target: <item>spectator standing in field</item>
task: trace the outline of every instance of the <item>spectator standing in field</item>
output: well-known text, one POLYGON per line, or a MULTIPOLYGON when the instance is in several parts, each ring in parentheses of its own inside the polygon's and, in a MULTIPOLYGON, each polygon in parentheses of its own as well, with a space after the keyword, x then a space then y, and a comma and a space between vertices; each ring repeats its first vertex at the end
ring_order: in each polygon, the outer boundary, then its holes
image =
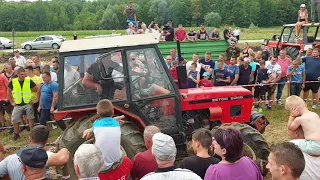
POLYGON ((269 57, 270 59, 270 54, 268 46, 267 46, 263 44, 262 44, 261 48, 262 52, 262 59, 266 61, 270 60, 269 57))
POLYGON ((98 174, 103 165, 103 158, 102 153, 98 147, 92 144, 83 144, 79 146, 74 155, 74 169, 76 174, 79 179, 80 180, 86 180, 84 179, 91 180, 99 180, 98 174))
POLYGON ((0 108, 0 128, 3 127, 5 127, 5 120, 4 116, 6 111, 10 118, 11 115, 12 109, 12 107, 10 103, 7 99, 8 86, 9 80, 2 74, 0 74, 0 108))
MULTIPOLYGON (((278 59, 278 57, 277 56, 273 56, 270 61, 267 61, 266 64, 266 68, 271 71, 270 72, 274 78, 273 79, 270 83, 278 83, 281 78, 282 70, 281 71, 281 66, 277 63, 278 59)), ((277 85, 275 84, 270 84, 267 89, 268 95, 268 102, 266 102, 267 106, 267 109, 270 110, 272 109, 272 106, 271 106, 274 100, 274 96, 275 90, 277 85)))
POLYGON ((41 62, 40 60, 40 56, 38 55, 34 55, 32 59, 34 63, 34 66, 39 66, 40 68, 40 70, 41 72, 44 66, 41 62))
POLYGON ((215 28, 210 35, 209 39, 212 40, 220 40, 220 36, 219 32, 217 28, 215 28))
POLYGON ((129 176, 132 165, 130 159, 124 155, 120 148, 121 133, 119 121, 125 117, 123 116, 112 118, 114 114, 113 106, 111 101, 105 99, 98 102, 97 107, 97 113, 100 119, 94 121, 92 128, 88 129, 83 132, 83 137, 87 139, 94 134, 95 138, 95 144, 101 151, 103 155, 104 164, 100 171, 98 175, 101 180, 107 180, 122 179, 127 180, 129 176))
POLYGON ((305 167, 305 161, 304 156, 300 149, 295 145, 292 143, 288 142, 284 142, 284 143, 277 144, 272 146, 270 150, 270 154, 269 154, 267 167, 272 175, 272 179, 276 180, 281 179, 299 180, 302 173, 305 167))
MULTIPOLYGON (((255 80, 255 75, 258 68, 256 63, 254 61, 255 54, 253 53, 249 55, 249 59, 250 63, 249 64, 251 67, 252 72, 251 72, 250 76, 250 80, 249 84, 254 84, 255 80)), ((252 91, 252 86, 251 87, 250 85, 249 90, 252 91)))
POLYGON ((197 33, 191 28, 189 33, 187 35, 187 39, 190 41, 195 42, 197 39, 197 33))
POLYGON ((132 23, 134 24, 132 25, 136 25, 137 20, 136 17, 136 11, 133 7, 133 2, 130 2, 128 6, 125 6, 125 8, 123 12, 123 15, 127 15, 127 20, 126 22, 127 24, 131 22, 132 23))
POLYGON ((33 69, 33 73, 37 76, 41 77, 41 73, 40 66, 34 66, 33 69))
POLYGON ((73 34, 73 40, 77 40, 78 37, 75 31, 73 34))
POLYGON ((68 88, 75 82, 80 79, 80 73, 74 69, 72 67, 70 63, 70 62, 66 61, 68 62, 65 62, 64 79, 64 88, 62 89, 66 89, 68 88))
POLYGON ((44 65, 43 68, 43 72, 40 76, 43 80, 42 76, 44 72, 45 73, 46 72, 50 74, 52 82, 53 81, 54 82, 58 82, 57 75, 55 72, 51 72, 50 70, 50 66, 48 65, 44 65))
MULTIPOLYGON (((319 81, 320 79, 320 70, 319 72, 320 66, 319 48, 315 48, 312 52, 312 56, 308 56, 304 57, 301 58, 303 63, 305 63, 305 67, 306 81, 319 81)), ((312 91, 312 95, 313 103, 312 107, 314 110, 317 106, 319 98, 318 96, 318 92, 320 84, 319 82, 314 82, 310 83, 306 82, 304 90, 303 99, 306 101, 308 97, 309 93, 309 89, 310 90, 312 91)), ((299 54, 298 59, 300 59, 300 55, 299 54)))
POLYGON ((188 84, 188 88, 197 88, 200 81, 200 74, 197 70, 196 72, 197 65, 196 63, 192 63, 189 70, 188 75, 188 80, 187 78, 188 84))
POLYGON ((287 76, 287 70, 288 68, 291 64, 291 60, 286 56, 286 52, 285 50, 281 50, 278 59, 277 63, 281 66, 281 78, 278 82, 278 83, 282 83, 277 85, 278 87, 276 99, 277 99, 277 104, 282 105, 281 98, 284 87, 287 80, 286 74, 287 76))
POLYGON ((172 66, 172 63, 173 57, 170 55, 169 54, 166 58, 166 64, 169 70, 172 66))
POLYGON ((128 28, 126 30, 126 35, 133 35, 134 33, 133 27, 133 23, 131 22, 128 23, 128 28))
POLYGON ((20 138, 19 133, 19 123, 24 111, 26 111, 26 115, 29 125, 30 129, 32 129, 34 124, 34 120, 33 122, 34 116, 33 107, 31 103, 32 97, 33 97, 32 92, 38 92, 39 90, 35 83, 28 77, 26 75, 25 69, 21 67, 20 67, 17 72, 18 77, 13 79, 9 82, 8 87, 8 98, 12 105, 13 106, 14 106, 12 114, 12 122, 14 129, 14 134, 12 138, 14 140, 16 140, 20 138))
POLYGON ((260 100, 266 100, 265 96, 267 89, 268 85, 274 78, 270 70, 268 70, 265 66, 265 61, 263 60, 261 60, 259 64, 260 64, 260 68, 257 71, 257 75, 255 83, 256 85, 254 91, 254 101, 256 102, 254 106, 255 109, 258 109, 259 112, 262 112, 262 106, 260 102, 260 100))
POLYGON ((169 71, 172 77, 173 78, 176 85, 178 88, 178 78, 177 71, 176 67, 178 66, 178 61, 177 60, 173 60, 171 64, 171 68, 169 68, 169 71))
POLYGON ((249 51, 252 50, 249 46, 248 42, 245 42, 244 45, 243 52, 242 50, 243 57, 249 57, 250 53, 249 51))
POLYGON ((218 129, 213 136, 214 137, 213 144, 214 148, 214 152, 222 159, 219 164, 210 165, 205 174, 204 180, 232 180, 236 179, 255 180, 263 180, 262 176, 259 169, 252 159, 243 155, 243 137, 239 131, 231 128, 226 129, 218 129))
MULTIPOLYGON (((12 65, 11 66, 12 71, 16 66, 16 62, 14 58, 11 57, 10 59, 9 57, 8 64, 12 65)), ((3 68, 0 73, 5 73, 5 66, 3 66, 3 68)))
POLYGON ((168 26, 167 31, 166 29, 163 33, 163 36, 165 36, 165 40, 168 41, 173 41, 174 39, 174 28, 172 27, 172 23, 170 20, 167 24, 168 26))
POLYGON ((51 61, 52 69, 52 71, 56 73, 57 75, 58 80, 59 78, 58 74, 59 72, 59 62, 57 57, 53 57, 51 61))
POLYGON ((150 31, 150 33, 161 33, 160 30, 162 29, 160 29, 158 24, 156 23, 154 22, 156 21, 152 21, 150 25, 149 24, 148 28, 150 31), (152 27, 153 25, 153 29, 152 27))
POLYGON ((290 80, 290 96, 293 95, 300 96, 301 90, 302 89, 305 87, 305 69, 303 65, 299 65, 299 62, 296 60, 295 59, 292 63, 292 65, 288 67, 287 72, 287 77, 289 82, 290 80))
POLYGON ((150 32, 149 28, 148 30, 146 25, 144 22, 141 26, 141 29, 139 31, 140 34, 146 34, 150 33, 150 32))
MULTIPOLYGON (((298 12, 298 20, 295 26, 296 34, 295 33, 295 38, 298 39, 299 37, 300 32, 303 24, 307 24, 308 22, 308 9, 307 11, 306 6, 305 4, 301 4, 300 6, 300 10, 298 12)), ((319 5, 318 6, 319 8, 319 5)))
MULTIPOLYGON (((25 179, 21 166, 21 160, 19 160, 19 158, 17 154, 13 154, 8 156, 4 159, 4 160, 0 162, 0 178, 1 180, 4 175, 9 175, 12 180, 20 180, 25 179)), ((44 175, 45 174, 48 179, 50 176, 50 171, 49 167, 54 166, 63 166, 67 165, 68 162, 70 157, 70 152, 65 148, 61 148, 57 153, 53 153, 49 151, 46 152, 48 157, 48 160, 46 166, 46 172, 43 171, 42 175, 44 175)), ((46 143, 47 143, 49 136, 49 131, 47 127, 42 125, 36 125, 31 131, 29 137, 29 147, 40 147, 44 148, 46 143)), ((67 175, 69 174, 65 174, 63 175, 67 175)))
POLYGON ((208 50, 205 54, 205 58, 200 59, 199 62, 201 66, 201 69, 200 74, 203 74, 205 72, 210 72, 208 73, 212 74, 215 67, 215 62, 211 59, 212 57, 212 53, 209 51, 208 50))
POLYGON ((237 82, 239 78, 239 68, 236 64, 236 57, 231 57, 230 61, 230 65, 228 65, 226 69, 230 76, 230 86, 238 85, 237 84, 237 82))
POLYGON ((25 57, 21 56, 19 51, 17 50, 15 50, 14 53, 14 58, 17 66, 25 67, 26 61, 25 57))
POLYGON ((26 63, 24 67, 33 66, 34 64, 33 60, 29 59, 28 60, 27 58, 26 63))
POLYGON ((201 64, 199 62, 199 54, 198 53, 194 53, 193 56, 193 57, 192 61, 188 61, 186 64, 186 69, 188 72, 192 63, 196 63, 197 65, 196 71, 200 72, 201 70, 201 64))
POLYGON ((209 39, 208 36, 208 32, 205 28, 205 25, 203 24, 201 24, 200 29, 197 33, 197 39, 202 40, 208 40, 209 39))
POLYGON ((144 152, 140 152, 135 155, 133 162, 133 166, 131 172, 131 176, 133 180, 140 179, 145 175, 149 173, 154 171, 158 166, 152 154, 152 139, 155 134, 160 132, 160 130, 158 127, 154 126, 147 126, 144 131, 144 135, 143 133, 144 138, 144 142, 147 149, 148 150, 144 152))
MULTIPOLYGON (((38 110, 39 104, 38 93, 36 92, 32 92, 33 96, 31 102, 33 104, 34 120, 35 122, 39 122, 39 115, 38 110)), ((31 66, 29 66, 25 68, 27 75, 37 86, 38 90, 39 89, 42 82, 42 79, 38 76, 34 75, 33 71, 33 67, 31 66)))
MULTIPOLYGON (((226 60, 226 58, 225 54, 220 54, 218 58, 218 61, 222 61, 227 65, 231 64, 230 63, 230 59, 228 60, 226 60)), ((216 70, 216 67, 215 68, 216 70)))
POLYGON ((227 70, 223 68, 223 62, 219 61, 218 64, 218 69, 214 71, 214 77, 212 81, 212 84, 215 86, 227 86, 230 82, 230 76, 227 70))
POLYGON ((202 79, 201 79, 199 83, 199 87, 212 87, 212 82, 209 80, 211 75, 210 74, 209 72, 204 72, 202 76, 204 78, 202 79))
POLYGON ((237 26, 233 32, 233 36, 237 39, 237 43, 240 39, 240 32, 241 32, 239 28, 237 26))
POLYGON ((229 26, 227 23, 225 26, 225 30, 223 32, 225 41, 227 41, 230 46, 232 42, 236 41, 236 40, 231 34, 229 30, 229 26))
POLYGON ((7 63, 9 64, 6 64, 3 66, 4 68, 3 76, 4 75, 9 81, 10 79, 14 74, 14 72, 12 68, 11 64, 7 63))
POLYGON ((226 50, 226 52, 225 50, 227 60, 230 60, 232 56, 239 57, 240 55, 240 49, 241 48, 237 47, 236 42, 231 42, 231 44, 226 50))
POLYGON ((183 25, 181 24, 178 25, 178 30, 175 31, 175 40, 178 41, 182 42, 186 40, 186 32, 183 28, 183 25))
POLYGON ((186 169, 188 169, 192 171, 198 175, 203 179, 205 175, 207 168, 211 165, 218 164, 220 160, 216 158, 209 155, 208 151, 210 148, 212 144, 212 135, 210 131, 206 129, 203 128, 195 130, 195 131, 192 136, 192 147, 195 154, 195 155, 185 158, 182 162, 180 167, 186 169))
POLYGON ((41 125, 46 125, 46 123, 49 119, 50 121, 50 114, 54 114, 53 113, 55 109, 58 98, 58 85, 57 83, 52 81, 50 73, 46 72, 45 71, 42 75, 43 82, 45 82, 41 85, 40 92, 40 99, 39 103, 38 110, 40 113, 40 120, 39 120, 41 125))
MULTIPOLYGON (((248 85, 250 81, 250 76, 252 72, 252 67, 248 64, 250 63, 248 58, 244 58, 243 63, 244 64, 239 65, 239 78, 237 84, 238 85, 244 85, 248 85)), ((244 87, 248 89, 248 87, 246 87, 248 86, 244 87)))
POLYGON ((257 63, 258 63, 263 60, 264 60, 263 57, 263 52, 262 51, 258 51, 257 54, 255 61, 257 63))
POLYGON ((201 177, 189 170, 185 169, 178 168, 174 165, 176 154, 176 148, 175 143, 171 136, 162 133, 158 133, 153 136, 152 141, 153 142, 152 149, 152 153, 158 165, 158 167, 155 171, 148 174, 144 176, 141 180, 178 180, 176 179, 183 180, 201 180, 201 177))

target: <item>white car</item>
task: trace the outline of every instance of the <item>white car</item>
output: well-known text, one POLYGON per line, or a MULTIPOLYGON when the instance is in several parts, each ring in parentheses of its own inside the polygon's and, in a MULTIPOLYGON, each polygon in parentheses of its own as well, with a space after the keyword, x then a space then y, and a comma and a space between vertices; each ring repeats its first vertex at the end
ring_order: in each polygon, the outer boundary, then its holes
POLYGON ((0 37, 0 40, 2 44, 0 45, 1 47, 1 49, 7 49, 8 47, 8 49, 13 47, 14 45, 13 41, 9 39, 4 37, 0 37))
POLYGON ((36 39, 32 41, 28 41, 21 44, 21 48, 24 49, 28 50, 35 49, 59 49, 61 45, 64 40, 61 38, 56 37, 58 36, 52 35, 43 35, 45 36, 40 36, 36 38, 36 39))

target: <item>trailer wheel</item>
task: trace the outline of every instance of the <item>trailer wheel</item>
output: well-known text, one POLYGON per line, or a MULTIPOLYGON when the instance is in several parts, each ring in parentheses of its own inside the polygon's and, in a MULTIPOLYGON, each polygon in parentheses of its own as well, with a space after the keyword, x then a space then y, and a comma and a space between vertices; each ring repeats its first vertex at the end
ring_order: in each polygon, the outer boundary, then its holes
POLYGON ((229 123, 227 124, 222 124, 221 126, 213 128, 211 132, 212 132, 213 135, 215 133, 217 129, 230 127, 236 129, 240 131, 243 137, 244 141, 244 151, 245 155, 251 158, 256 161, 262 159, 262 160, 266 160, 268 159, 269 151, 269 147, 267 143, 260 133, 257 130, 246 124, 236 123, 229 123))
MULTIPOLYGON (((82 138, 82 135, 85 130, 92 127, 92 120, 97 118, 96 114, 90 114, 80 119, 75 121, 67 127, 67 128, 60 137, 58 143, 59 141, 59 148, 66 148, 70 151, 71 159, 73 159, 75 152, 80 145, 84 143, 91 143, 95 140, 92 139, 88 140, 82 138)), ((135 154, 146 150, 144 143, 143 136, 133 123, 125 121, 121 126, 121 148, 130 159, 133 160, 135 154)), ((74 161, 70 160, 68 164, 69 172, 70 170, 71 179, 75 179, 77 178, 73 169, 73 162, 74 161)))
POLYGON ((288 53, 286 54, 290 56, 292 60, 295 60, 299 54, 300 49, 296 48, 298 47, 290 46, 292 47, 286 47, 284 50, 288 53))

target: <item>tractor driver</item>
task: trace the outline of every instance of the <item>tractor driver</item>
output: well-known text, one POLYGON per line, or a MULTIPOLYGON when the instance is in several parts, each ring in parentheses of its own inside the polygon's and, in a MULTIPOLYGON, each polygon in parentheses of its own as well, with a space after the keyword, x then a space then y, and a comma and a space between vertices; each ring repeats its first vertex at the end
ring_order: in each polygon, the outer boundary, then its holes
POLYGON ((99 94, 99 98, 102 99, 111 99, 111 101, 114 97, 115 89, 115 83, 112 76, 113 71, 115 70, 121 73, 123 73, 123 69, 121 65, 118 63, 112 60, 112 59, 116 59, 118 58, 113 58, 111 57, 117 56, 121 56, 121 54, 116 53, 111 55, 105 56, 101 56, 97 57, 96 61, 88 68, 82 81, 82 84, 88 88, 95 88, 97 93, 99 94))

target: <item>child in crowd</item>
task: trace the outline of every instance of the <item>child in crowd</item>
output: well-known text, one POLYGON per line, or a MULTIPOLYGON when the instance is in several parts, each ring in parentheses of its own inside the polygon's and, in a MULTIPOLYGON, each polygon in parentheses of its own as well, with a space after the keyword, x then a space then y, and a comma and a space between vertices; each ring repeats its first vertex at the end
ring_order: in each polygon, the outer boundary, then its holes
POLYGON ((303 82, 303 80, 305 77, 305 69, 303 65, 299 65, 299 62, 296 60, 295 59, 292 63, 292 65, 288 67, 287 72, 287 77, 289 82, 290 80, 290 95, 293 95, 300 96, 301 90, 305 86, 303 82))
POLYGON ((197 65, 196 63, 192 63, 190 67, 190 71, 188 73, 188 88, 197 88, 200 81, 200 74, 197 70, 196 72, 197 65))
POLYGON ((178 88, 178 80, 177 69, 176 68, 178 64, 178 61, 177 60, 173 60, 171 63, 171 68, 169 68, 169 71, 172 77, 173 78, 176 85, 178 88))
POLYGON ((228 71, 223 68, 224 62, 220 61, 218 63, 218 69, 214 71, 214 77, 212 81, 214 81, 211 83, 215 86, 227 86, 230 82, 230 76, 228 72, 228 71))
POLYGON ((218 164, 220 160, 216 158, 209 155, 208 151, 212 144, 212 135, 210 131, 204 128, 203 128, 195 130, 192 136, 192 147, 195 155, 188 157, 183 160, 181 164, 181 168, 188 169, 192 171, 198 175, 203 179, 205 175, 207 168, 211 165, 218 164))
POLYGON ((123 116, 117 117, 117 119, 111 118, 114 114, 113 105, 110 100, 100 100, 96 107, 97 113, 100 119, 96 120, 93 124, 92 128, 88 129, 83 132, 83 138, 88 138, 94 134, 95 138, 95 144, 101 151, 103 155, 104 164, 98 175, 100 179, 106 180, 117 179, 122 179, 127 180, 132 166, 130 159, 128 157, 124 156, 120 148, 121 132, 119 121, 124 118, 123 116))
POLYGON ((320 127, 320 119, 317 113, 309 111, 303 99, 295 95, 286 98, 285 109, 290 111, 290 116, 288 122, 288 127, 289 133, 294 133, 298 134, 299 139, 290 140, 295 144, 304 152, 310 155, 320 155, 320 132, 318 128, 320 127))
POLYGON ((259 63, 260 67, 257 71, 257 75, 255 84, 256 84, 254 92, 254 99, 255 103, 254 108, 257 109, 259 108, 259 112, 262 112, 262 107, 259 105, 261 104, 260 100, 265 100, 265 96, 267 89, 267 84, 271 82, 274 78, 270 70, 268 70, 265 66, 265 61, 263 60, 262 59, 259 63))
POLYGON ((203 76, 203 80, 202 78, 199 83, 199 87, 212 87, 212 84, 210 80, 209 81, 210 75, 210 73, 208 72, 204 72, 202 76, 203 76))

